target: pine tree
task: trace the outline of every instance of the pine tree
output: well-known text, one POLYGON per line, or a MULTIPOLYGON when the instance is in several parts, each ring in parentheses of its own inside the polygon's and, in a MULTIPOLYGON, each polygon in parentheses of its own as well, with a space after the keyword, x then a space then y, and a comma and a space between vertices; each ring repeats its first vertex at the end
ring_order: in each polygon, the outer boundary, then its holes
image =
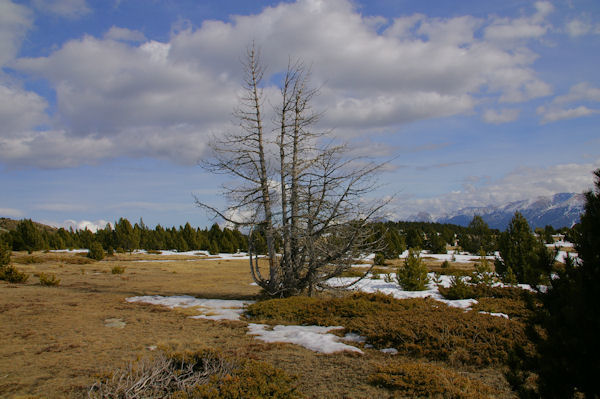
POLYGON ((545 293, 540 295, 542 306, 535 307, 535 316, 529 321, 528 335, 535 345, 536 352, 532 354, 521 347, 517 347, 509 364, 511 372, 507 373, 507 379, 522 397, 559 398, 571 398, 575 397, 596 398, 600 397, 600 380, 597 375, 600 368, 600 302, 597 297, 600 290, 600 168, 594 172, 596 177, 595 191, 586 193, 586 202, 575 240, 579 261, 567 257, 564 270, 558 270, 558 277, 551 280, 551 285, 545 293), (532 373, 537 375, 537 390, 532 389, 526 384, 532 373))
POLYGON ((595 192, 586 192, 586 202, 580 225, 576 248, 581 262, 580 266, 568 261, 564 272, 559 273, 559 278, 552 281, 552 286, 543 297, 544 311, 541 326, 546 330, 547 338, 538 342, 539 362, 539 392, 544 397, 573 397, 576 392, 582 392, 588 398, 600 397, 600 381, 598 374, 600 367, 600 301, 598 297, 600 290, 600 168, 594 172, 596 177, 595 192))
POLYGON ((460 245, 464 250, 473 254, 478 254, 481 249, 482 249, 488 254, 494 250, 493 238, 491 230, 481 216, 475 215, 470 223, 468 227, 468 232, 461 236, 460 245))
POLYGON ((499 242, 500 258, 496 258, 496 272, 505 277, 510 268, 514 274, 518 282, 533 285, 537 285, 544 276, 548 276, 553 266, 554 259, 545 246, 533 235, 526 219, 518 212, 516 212, 508 227, 507 231, 502 234, 499 242))

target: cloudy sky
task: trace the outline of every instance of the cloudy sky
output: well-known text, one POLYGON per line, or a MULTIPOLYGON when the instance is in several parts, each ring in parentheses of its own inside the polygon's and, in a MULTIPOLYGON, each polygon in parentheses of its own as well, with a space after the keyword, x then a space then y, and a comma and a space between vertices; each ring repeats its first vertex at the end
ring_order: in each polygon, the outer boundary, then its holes
POLYGON ((563 192, 580 192, 592 186, 592 171, 600 166, 600 4, 597 0, 507 1, 333 0, 261 1, 231 0, 0 0, 0 216, 32 219, 55 224, 112 221, 122 216, 148 224, 205 226, 213 221, 193 204, 193 195, 216 205, 222 204, 219 187, 223 177, 210 175, 196 165, 208 155, 208 139, 235 128, 232 113, 238 99, 242 73, 240 59, 252 40, 259 46, 268 69, 267 86, 274 85, 291 56, 312 66, 312 83, 321 90, 314 106, 325 112, 320 128, 331 129, 338 138, 350 141, 355 152, 391 162, 381 176, 382 187, 375 195, 397 195, 389 212, 399 219, 423 210, 437 216, 465 206, 481 206, 563 192))

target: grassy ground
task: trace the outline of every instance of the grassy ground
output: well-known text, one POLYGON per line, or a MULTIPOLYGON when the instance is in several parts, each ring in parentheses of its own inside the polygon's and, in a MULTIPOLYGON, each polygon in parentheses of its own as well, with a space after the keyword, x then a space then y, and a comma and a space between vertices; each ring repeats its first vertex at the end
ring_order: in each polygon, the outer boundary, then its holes
MULTIPOLYGON (((451 374, 441 376, 447 381, 461 381, 476 387, 468 394, 451 397, 513 397, 498 366, 477 368, 421 358, 388 355, 374 349, 364 349, 365 355, 342 353, 328 355, 318 354, 292 344, 265 344, 247 335, 245 323, 240 321, 214 321, 188 318, 186 312, 149 305, 125 302, 125 298, 140 295, 190 295, 207 298, 240 299, 254 298, 260 291, 251 282, 246 260, 201 260, 177 256, 137 255, 120 254, 96 263, 75 254, 14 253, 12 259, 15 266, 31 275, 26 284, 0 284, 0 397, 83 397, 98 376, 152 352, 154 346, 193 350, 210 347, 234 357, 264 361, 300 378, 300 390, 306 397, 323 398, 361 398, 414 396, 415 392, 397 389, 398 382, 407 383, 396 374, 416 369, 417 374, 430 369, 438 374, 443 370, 451 374), (40 273, 53 274, 62 281, 55 287, 40 286, 38 277, 40 273), (125 322, 122 328, 110 326, 110 318, 125 322), (111 274, 114 266, 125 267, 124 274, 111 274), (167 262, 138 262, 159 259, 167 262)), ((440 397, 447 396, 442 389, 434 395, 440 397)))

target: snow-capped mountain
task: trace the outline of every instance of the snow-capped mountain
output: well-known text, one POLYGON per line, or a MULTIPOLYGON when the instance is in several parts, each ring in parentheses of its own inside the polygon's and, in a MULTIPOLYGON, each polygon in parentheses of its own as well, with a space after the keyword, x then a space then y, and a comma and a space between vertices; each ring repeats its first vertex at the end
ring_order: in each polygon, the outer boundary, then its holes
MULTIPOLYGON (((552 196, 512 202, 499 206, 477 207, 464 208, 443 217, 438 218, 434 221, 441 223, 449 223, 467 226, 471 221, 474 215, 480 215, 490 227, 502 230, 506 229, 515 212, 519 211, 528 221, 532 228, 541 227, 548 225, 558 228, 566 226, 571 226, 579 221, 580 215, 583 211, 584 202, 584 195, 573 193, 560 193, 552 196)), ((414 220, 422 220, 426 219, 422 213, 414 220)))

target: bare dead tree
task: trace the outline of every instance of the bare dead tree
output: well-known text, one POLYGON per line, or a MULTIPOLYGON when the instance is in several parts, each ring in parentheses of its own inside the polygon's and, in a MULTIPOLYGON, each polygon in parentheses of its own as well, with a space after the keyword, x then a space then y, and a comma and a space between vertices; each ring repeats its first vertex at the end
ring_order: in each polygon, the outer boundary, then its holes
POLYGON ((272 129, 265 132, 262 83, 265 70, 255 47, 249 47, 244 64, 244 93, 234 114, 239 122, 239 129, 212 142, 213 158, 205 164, 209 170, 234 176, 238 182, 233 186, 225 186, 224 190, 230 204, 225 210, 220 210, 196 199, 198 205, 231 223, 249 230, 250 269, 255 282, 271 296, 288 296, 306 292, 311 295, 315 289, 323 287, 326 280, 338 275, 348 268, 359 254, 375 250, 369 225, 373 218, 384 206, 385 202, 368 203, 365 198, 375 187, 374 176, 382 165, 347 157, 347 146, 334 144, 325 133, 313 131, 321 114, 312 110, 311 103, 319 91, 309 86, 310 70, 300 62, 289 62, 280 89, 281 103, 274 107, 275 117, 271 122, 272 129), (254 250, 253 237, 257 228, 263 232, 267 243, 268 275, 262 273, 254 250), (282 243, 277 252, 276 243, 282 243))

